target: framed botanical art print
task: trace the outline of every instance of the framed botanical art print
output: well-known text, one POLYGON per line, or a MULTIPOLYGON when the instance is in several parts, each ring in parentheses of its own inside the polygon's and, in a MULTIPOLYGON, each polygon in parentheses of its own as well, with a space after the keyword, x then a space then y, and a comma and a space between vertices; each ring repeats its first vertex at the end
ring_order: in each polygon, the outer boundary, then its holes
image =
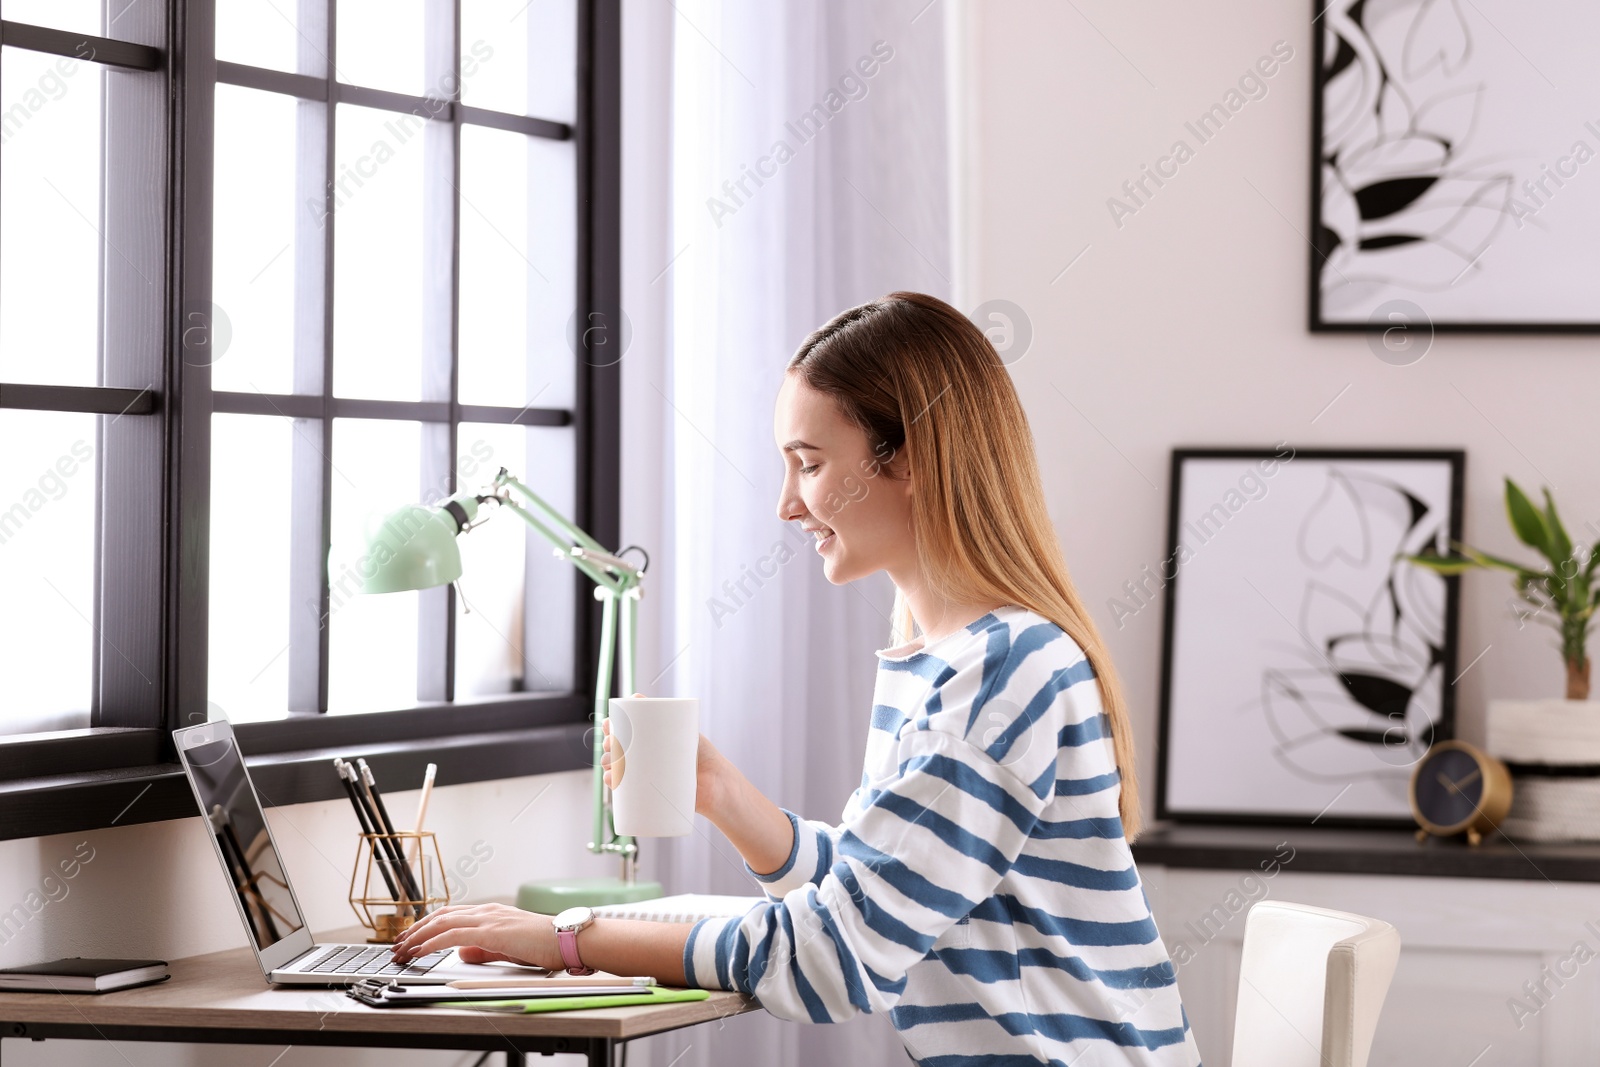
POLYGON ((1312 330, 1365 330, 1404 322, 1439 330, 1600 331, 1600 65, 1592 57, 1600 32, 1600 4, 1535 4, 1503 0, 1313 0, 1314 53, 1310 324, 1312 330))
POLYGON ((1161 690, 1158 816, 1177 820, 1335 825, 1411 825, 1408 791, 1411 768, 1435 739, 1449 736, 1453 718, 1458 582, 1397 558, 1427 550, 1446 554, 1460 535, 1464 455, 1461 451, 1297 450, 1285 444, 1273 449, 1182 449, 1173 451, 1167 557, 1161 569, 1165 603, 1161 690))

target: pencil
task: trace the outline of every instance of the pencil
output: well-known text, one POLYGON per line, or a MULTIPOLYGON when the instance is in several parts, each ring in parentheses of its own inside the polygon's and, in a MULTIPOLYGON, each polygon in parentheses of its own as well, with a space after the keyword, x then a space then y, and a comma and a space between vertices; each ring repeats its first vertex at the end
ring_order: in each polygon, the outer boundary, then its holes
MULTIPOLYGON (((354 768, 341 759, 335 758, 334 763, 340 778, 346 789, 354 809, 363 834, 373 834, 377 832, 371 824, 371 818, 359 794, 354 781, 354 768)), ((379 839, 373 837, 372 846, 376 852, 380 873, 392 896, 397 902, 403 895, 393 878, 390 868, 390 862, 381 848, 379 839)))
MULTIPOLYGON (((429 801, 437 770, 436 764, 430 763, 426 767, 419 802, 415 825, 415 831, 420 834, 423 828, 429 801)), ((408 864, 416 861, 416 853, 420 845, 420 838, 414 838, 408 843, 408 864)))

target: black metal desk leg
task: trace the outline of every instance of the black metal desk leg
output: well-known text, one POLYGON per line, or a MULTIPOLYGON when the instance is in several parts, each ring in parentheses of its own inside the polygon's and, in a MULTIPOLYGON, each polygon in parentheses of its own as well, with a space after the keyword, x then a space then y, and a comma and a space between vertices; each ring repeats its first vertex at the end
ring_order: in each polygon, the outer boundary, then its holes
POLYGON ((526 1067, 526 1053, 521 1051, 512 1050, 508 1050, 504 1053, 506 1067, 526 1067))
POLYGON ((588 1045, 588 1067, 613 1067, 614 1061, 615 1042, 609 1038, 590 1038, 588 1045))

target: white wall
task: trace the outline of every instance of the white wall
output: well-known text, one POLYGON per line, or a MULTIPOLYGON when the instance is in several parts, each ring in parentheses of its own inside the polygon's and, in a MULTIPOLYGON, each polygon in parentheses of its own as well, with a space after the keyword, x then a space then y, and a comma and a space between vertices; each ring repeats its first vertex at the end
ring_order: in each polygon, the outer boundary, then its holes
MULTIPOLYGON (((1173 446, 1240 445, 1461 447, 1467 451, 1464 540, 1493 553, 1532 559, 1508 530, 1500 500, 1506 474, 1530 491, 1550 483, 1576 541, 1600 536, 1600 481, 1595 478, 1600 351, 1595 338, 1439 335, 1422 361, 1402 368, 1378 361, 1361 335, 1311 335, 1306 328, 1311 57, 1310 3, 1258 0, 1124 5, 1105 0, 968 0, 972 168, 964 207, 970 303, 1003 297, 1025 308, 1036 331, 1032 349, 1012 367, 1038 442, 1049 501, 1075 580, 1112 645, 1135 714, 1147 813, 1153 813, 1162 610, 1153 605, 1116 628, 1107 601, 1165 555, 1169 454, 1173 446), (1261 99, 1250 102, 1133 216, 1114 224, 1105 202, 1186 134, 1182 126, 1222 97, 1249 65, 1282 39, 1295 50, 1261 99)), ((1565 677, 1552 629, 1519 626, 1506 605, 1511 586, 1499 575, 1475 573, 1463 579, 1458 667, 1493 647, 1460 678, 1457 700, 1463 735, 1481 740, 1482 709, 1488 697, 1561 696, 1565 677)))

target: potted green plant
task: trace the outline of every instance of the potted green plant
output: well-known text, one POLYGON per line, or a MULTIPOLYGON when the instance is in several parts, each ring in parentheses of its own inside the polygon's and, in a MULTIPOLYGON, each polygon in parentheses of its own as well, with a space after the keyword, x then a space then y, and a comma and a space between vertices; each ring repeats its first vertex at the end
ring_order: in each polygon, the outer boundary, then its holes
POLYGON ((1600 701, 1589 701, 1591 666, 1586 647, 1600 602, 1600 541, 1586 548, 1574 544, 1560 518, 1548 487, 1543 489, 1544 507, 1540 509, 1509 476, 1505 481, 1505 508, 1514 535, 1545 558, 1534 567, 1495 556, 1452 540, 1455 556, 1424 552, 1402 558, 1446 576, 1481 568, 1509 572, 1517 598, 1513 602, 1520 622, 1544 622, 1557 630, 1566 676, 1565 699, 1488 701, 1485 746, 1513 769, 1514 804, 1502 827, 1513 840, 1519 836, 1542 840, 1600 840, 1600 701))

